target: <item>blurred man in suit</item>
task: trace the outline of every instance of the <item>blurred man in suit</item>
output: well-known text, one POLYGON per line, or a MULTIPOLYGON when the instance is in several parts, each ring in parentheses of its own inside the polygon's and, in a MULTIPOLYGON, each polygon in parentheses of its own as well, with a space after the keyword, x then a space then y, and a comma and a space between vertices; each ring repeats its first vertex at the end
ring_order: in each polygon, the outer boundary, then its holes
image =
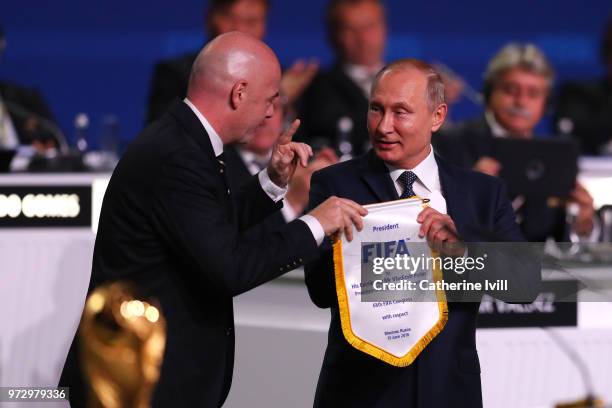
MULTIPOLYGON (((326 29, 329 42, 335 52, 335 62, 331 67, 317 75, 298 102, 298 115, 302 120, 303 124, 299 130, 297 137, 310 143, 316 147, 324 145, 334 148, 345 158, 354 155, 358 155, 368 150, 370 146, 366 123, 368 100, 373 79, 384 64, 387 39, 387 25, 384 4, 379 0, 329 0, 326 13, 326 29), (345 140, 350 141, 350 153, 346 147, 345 140)), ((447 84, 447 101, 451 103, 459 98, 463 88, 463 82, 458 76, 452 77, 443 78, 447 84), (448 94, 448 89, 452 89, 452 94, 448 94)))
POLYGON ((299 132, 300 138, 307 140, 315 145, 326 145, 336 148, 339 143, 338 136, 342 132, 349 136, 352 147, 352 154, 360 154, 369 148, 369 141, 366 124, 366 115, 371 84, 377 72, 383 67, 387 33, 384 5, 378 0, 331 0, 328 5, 326 15, 326 28, 329 41, 333 48, 336 56, 336 61, 332 67, 318 74, 304 94, 299 104, 298 116, 302 119, 303 124, 299 132))
MULTIPOLYGON (((444 243, 475 242, 487 240, 475 231, 488 231, 506 242, 522 241, 523 237, 515 221, 509 199, 501 181, 492 177, 454 166, 435 155, 430 143, 432 133, 441 127, 447 114, 442 78, 427 64, 417 60, 400 60, 384 68, 374 79, 367 117, 367 126, 373 149, 361 157, 329 167, 313 175, 310 206, 315 206, 332 196, 345 197, 362 204, 383 202, 416 195, 430 199, 430 206, 420 213, 417 220, 421 225, 420 236, 425 237, 432 247, 438 247, 444 243)), ((319 259, 306 265, 306 283, 312 300, 317 306, 332 309, 327 347, 315 396, 315 407, 383 407, 432 408, 461 407, 472 408, 482 406, 479 363, 475 343, 478 303, 450 303, 447 326, 426 347, 411 365, 404 368, 392 366, 352 347, 343 336, 335 287, 333 262, 330 241, 326 240, 321 247, 319 259)))
POLYGON ((555 120, 558 132, 572 135, 580 141, 583 152, 588 155, 612 154, 612 14, 607 21, 602 38, 601 47, 601 58, 604 70, 604 77, 597 80, 585 81, 571 81, 561 85, 555 116, 555 120))
MULTIPOLYGON (((283 130, 283 108, 281 102, 276 100, 274 114, 263 126, 259 128, 253 138, 246 144, 237 143, 226 147, 225 152, 225 160, 228 171, 228 178, 231 190, 236 190, 247 180, 267 167, 274 147, 283 130)), ((311 176, 313 172, 336 162, 338 158, 331 149, 322 149, 316 153, 312 161, 304 168, 298 167, 289 184, 281 211, 273 213, 266 221, 268 226, 275 228, 292 221, 302 214, 308 203, 308 196, 311 176)))
MULTIPOLYGON (((209 39, 230 31, 240 31, 251 35, 259 39, 263 39, 266 29, 269 6, 268 0, 211 0, 206 15, 206 27, 209 39)), ((176 98, 183 98, 186 94, 190 70, 198 53, 188 53, 176 58, 161 61, 156 64, 150 86, 149 97, 146 122, 148 123, 160 117, 176 98)), ((313 78, 318 68, 318 64, 299 60, 283 73, 281 84, 281 95, 285 105, 290 106, 313 78)))
MULTIPOLYGON (((456 127, 434 137, 434 145, 440 154, 455 163, 497 177, 501 169, 501 165, 493 156, 494 139, 503 137, 530 138, 534 137, 534 130, 544 114, 551 90, 554 72, 545 55, 533 44, 509 44, 501 49, 489 63, 485 75, 484 93, 486 108, 483 116, 463 123, 456 127)), ((566 241, 570 232, 566 227, 566 212, 564 207, 558 205, 550 208, 547 198, 527 198, 520 196, 512 197, 518 220, 528 241, 545 241, 549 236, 559 241, 566 241)), ((584 187, 577 183, 570 197, 570 202, 576 204, 578 210, 571 226, 578 236, 587 237, 594 231, 594 214, 593 199, 584 187)))
MULTIPOLYGON (((14 149, 24 145, 32 145, 37 151, 42 152, 49 149, 59 147, 59 142, 49 130, 49 127, 41 122, 53 122, 53 117, 43 97, 37 90, 25 87, 8 81, 0 80, 0 149, 14 149)), ((1 26, 0 28, 0 61, 7 43, 1 26)))
MULTIPOLYGON (((115 169, 104 198, 94 252, 90 290, 104 283, 121 280, 134 284, 144 298, 156 298, 167 321, 167 338, 161 373, 153 398, 153 406, 216 407, 223 404, 231 384, 234 349, 233 297, 280 275, 314 257, 325 235, 344 229, 351 238, 353 222, 360 228, 364 209, 349 200, 332 198, 307 214, 276 231, 246 236, 245 232, 279 209, 289 181, 298 165, 305 166, 312 152, 309 146, 290 141, 300 121, 283 134, 276 145, 267 168, 249 180, 240 191, 232 192, 228 187, 223 151, 225 144, 248 141, 274 112, 274 103, 279 93, 280 67, 274 52, 260 41, 243 33, 233 32, 217 37, 203 49, 194 62, 185 101, 176 102, 162 118, 148 127, 132 143, 115 169)), ((72 407, 84 406, 85 398, 80 381, 77 337, 72 346, 60 383, 69 387, 72 407)))

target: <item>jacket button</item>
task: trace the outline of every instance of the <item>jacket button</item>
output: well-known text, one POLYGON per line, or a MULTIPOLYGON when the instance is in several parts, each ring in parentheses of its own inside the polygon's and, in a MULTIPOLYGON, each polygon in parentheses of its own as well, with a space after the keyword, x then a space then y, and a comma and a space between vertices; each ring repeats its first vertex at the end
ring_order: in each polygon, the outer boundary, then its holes
POLYGON ((226 334, 227 336, 231 336, 233 332, 233 330, 231 327, 227 329, 226 334))
POLYGON ((224 170, 222 167, 220 170, 221 175, 223 172, 224 174, 224 170))
POLYGON ((299 263, 302 263, 304 261, 302 260, 304 259, 300 258, 298 259, 299 263))

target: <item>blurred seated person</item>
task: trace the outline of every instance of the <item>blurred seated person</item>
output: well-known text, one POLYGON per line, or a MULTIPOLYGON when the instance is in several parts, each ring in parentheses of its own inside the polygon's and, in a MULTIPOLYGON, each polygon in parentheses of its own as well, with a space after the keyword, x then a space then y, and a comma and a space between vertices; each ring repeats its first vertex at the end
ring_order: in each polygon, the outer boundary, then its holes
POLYGON ((576 82, 568 82, 561 85, 555 116, 555 123, 559 132, 571 134, 579 140, 583 154, 596 155, 603 154, 612 155, 612 16, 610 16, 605 27, 601 48, 601 56, 605 71, 605 75, 601 78, 596 80, 576 82))
MULTIPOLYGON (((265 36, 269 4, 268 0, 210 0, 205 21, 209 39, 230 31, 239 31, 252 35, 260 40, 265 36)), ((176 98, 185 98, 191 67, 197 55, 195 51, 172 59, 159 61, 155 66, 150 88, 146 120, 147 124, 161 116, 176 98)), ((284 71, 281 81, 281 93, 285 104, 290 105, 298 98, 317 72, 319 64, 298 60, 289 68, 284 71)))
MULTIPOLYGON (((355 156, 362 154, 370 148, 366 122, 371 85, 375 76, 385 63, 385 51, 387 40, 387 25, 384 6, 381 0, 330 0, 326 12, 326 27, 328 40, 335 54, 335 62, 329 69, 319 72, 297 104, 298 116, 303 122, 296 137, 309 143, 315 148, 325 145, 335 148, 340 154, 345 153, 340 144, 348 138, 352 144, 350 155, 355 156)), ((445 95, 450 105, 457 100, 463 86, 463 81, 458 77, 449 82, 444 77, 446 89, 453 93, 445 95)))
MULTIPOLYGON (((241 184, 260 171, 267 167, 274 146, 283 130, 283 110, 280 102, 277 98, 273 116, 267 120, 248 143, 229 145, 224 148, 224 156, 230 189, 234 191, 239 188, 241 184)), ((306 168, 298 166, 294 175, 289 183, 288 190, 280 212, 273 213, 266 222, 267 227, 279 227, 302 215, 308 203, 311 173, 337 162, 337 157, 332 149, 320 149, 306 168)))
MULTIPOLYGON (((58 147, 58 142, 49 127, 48 123, 53 121, 53 117, 41 94, 37 90, 29 88, 4 80, 0 80, 0 149, 17 149, 22 146, 33 146, 37 152, 42 153, 50 149, 58 147)), ((0 61, 2 58, 6 42, 1 26, 0 29, 0 61)))
MULTIPOLYGON (((481 117, 462 123, 454 128, 435 135, 433 143, 437 153, 458 165, 470 168, 494 176, 498 176, 502 165, 493 157, 493 142, 495 138, 534 138, 534 129, 544 115, 554 76, 553 69, 542 52, 532 44, 516 44, 512 43, 502 48, 489 63, 484 78, 484 92, 486 110, 481 117)), ((571 194, 568 204, 573 204, 571 209, 576 209, 571 227, 567 228, 567 214, 566 207, 557 203, 553 205, 552 200, 520 196, 512 197, 517 220, 527 240, 534 242, 544 241, 549 237, 559 241, 567 241, 571 230, 583 240, 596 240, 594 225, 595 212, 592 198, 584 187, 577 183, 571 194)))

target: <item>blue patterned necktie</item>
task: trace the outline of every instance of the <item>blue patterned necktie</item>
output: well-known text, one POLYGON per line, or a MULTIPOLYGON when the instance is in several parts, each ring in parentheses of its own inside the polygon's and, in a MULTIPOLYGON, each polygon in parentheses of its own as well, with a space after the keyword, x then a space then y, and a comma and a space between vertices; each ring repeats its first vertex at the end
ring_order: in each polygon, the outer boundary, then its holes
POLYGON ((413 183, 419 178, 411 171, 404 171, 397 179, 398 183, 403 187, 403 192, 399 198, 402 199, 409 198, 416 195, 413 189, 413 183))

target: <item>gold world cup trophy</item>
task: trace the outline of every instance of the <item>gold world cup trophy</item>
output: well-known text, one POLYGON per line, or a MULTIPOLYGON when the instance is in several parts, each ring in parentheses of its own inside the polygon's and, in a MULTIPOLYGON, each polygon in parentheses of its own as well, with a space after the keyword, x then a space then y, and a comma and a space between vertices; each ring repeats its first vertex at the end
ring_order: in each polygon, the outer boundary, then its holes
POLYGON ((135 299, 133 292, 127 284, 113 283, 101 287, 92 292, 86 302, 80 326, 80 351, 83 368, 89 383, 89 406, 110 408, 127 407, 144 408, 150 406, 153 391, 159 377, 166 339, 166 326, 165 321, 158 308, 144 301, 135 299))

